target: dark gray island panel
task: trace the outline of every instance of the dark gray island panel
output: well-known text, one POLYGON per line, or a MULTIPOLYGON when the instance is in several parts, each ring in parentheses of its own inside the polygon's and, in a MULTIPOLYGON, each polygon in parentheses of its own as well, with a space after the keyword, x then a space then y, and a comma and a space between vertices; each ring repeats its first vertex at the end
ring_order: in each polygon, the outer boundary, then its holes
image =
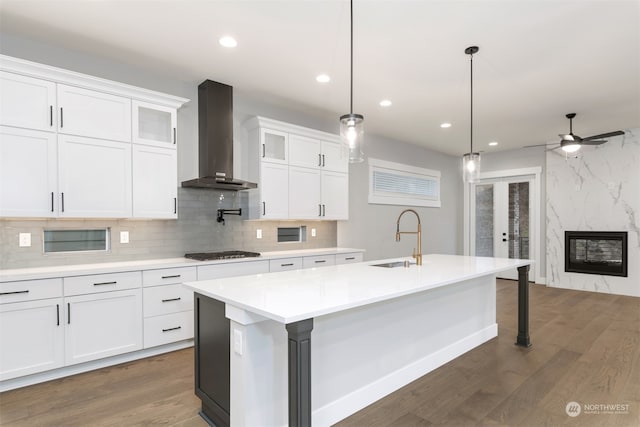
POLYGON ((195 292, 194 297, 195 383, 195 392, 202 402, 201 416, 211 425, 218 427, 230 426, 230 321, 225 316, 225 303, 216 300, 199 294, 195 292))

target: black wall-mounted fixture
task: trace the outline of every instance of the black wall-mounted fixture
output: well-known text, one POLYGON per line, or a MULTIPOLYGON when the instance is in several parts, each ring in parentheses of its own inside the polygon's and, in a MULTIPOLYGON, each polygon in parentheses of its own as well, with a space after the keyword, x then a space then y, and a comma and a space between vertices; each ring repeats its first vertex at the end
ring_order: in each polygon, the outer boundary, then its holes
POLYGON ((217 212, 217 222, 220 223, 220 221, 224 225, 226 225, 224 217, 225 214, 230 215, 236 215, 240 216, 242 215, 241 208, 239 209, 218 209, 217 212))

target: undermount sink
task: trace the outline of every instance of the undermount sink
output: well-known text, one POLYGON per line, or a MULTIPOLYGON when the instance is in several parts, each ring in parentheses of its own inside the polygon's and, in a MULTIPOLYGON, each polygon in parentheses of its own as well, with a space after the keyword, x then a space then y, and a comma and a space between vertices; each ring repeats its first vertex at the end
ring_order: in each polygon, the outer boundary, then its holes
MULTIPOLYGON (((371 266, 390 268, 400 267, 405 265, 405 261, 397 261, 395 262, 390 262, 378 264, 372 264, 371 266)), ((415 263, 411 263, 408 265, 415 265, 415 263)))

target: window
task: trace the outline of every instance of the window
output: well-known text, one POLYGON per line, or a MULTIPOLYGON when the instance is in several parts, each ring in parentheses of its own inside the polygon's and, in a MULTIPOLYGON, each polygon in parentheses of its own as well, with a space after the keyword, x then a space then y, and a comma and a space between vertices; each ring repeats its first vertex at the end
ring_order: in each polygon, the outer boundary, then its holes
POLYGON ((94 229, 90 230, 44 230, 44 253, 70 252, 105 251, 109 250, 109 229, 94 229))
POLYGON ((434 207, 440 207, 440 171, 427 169, 370 158, 369 163, 369 190, 368 203, 373 204, 383 204, 434 207))

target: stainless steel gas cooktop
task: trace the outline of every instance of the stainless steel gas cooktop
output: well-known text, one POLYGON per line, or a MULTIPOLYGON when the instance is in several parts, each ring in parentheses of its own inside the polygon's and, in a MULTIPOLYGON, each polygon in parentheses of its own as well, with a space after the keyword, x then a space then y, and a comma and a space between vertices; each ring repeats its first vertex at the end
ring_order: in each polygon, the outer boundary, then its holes
POLYGON ((188 258, 203 261, 212 260, 231 259, 235 258, 256 257, 260 256, 260 253, 243 251, 232 250, 232 251, 211 252, 197 253, 191 253, 185 254, 185 258, 188 258))

